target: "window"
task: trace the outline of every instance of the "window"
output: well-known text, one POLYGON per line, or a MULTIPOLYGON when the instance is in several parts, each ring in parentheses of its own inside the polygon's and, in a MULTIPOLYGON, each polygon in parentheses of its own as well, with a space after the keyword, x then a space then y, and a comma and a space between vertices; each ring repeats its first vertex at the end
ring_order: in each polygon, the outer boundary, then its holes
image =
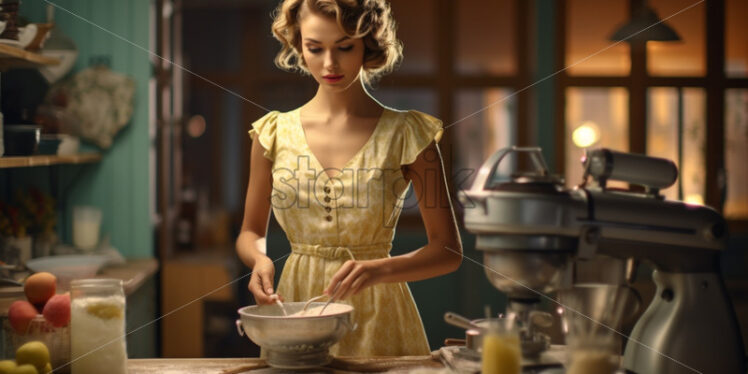
POLYGON ((499 149, 503 148, 516 143, 515 128, 514 123, 515 101, 510 89, 490 88, 484 89, 467 89, 458 91, 455 100, 457 118, 461 119, 460 124, 454 127, 455 148, 461 151, 456 153, 453 161, 455 177, 458 189, 469 189, 482 163, 499 149))
POLYGON ((432 74, 437 70, 437 63, 435 59, 437 38, 434 39, 432 30, 436 29, 437 17, 437 11, 434 0, 392 0, 390 4, 395 20, 398 21, 397 35, 404 45, 404 59, 398 71, 399 73, 432 74))
POLYGON ((629 46, 625 43, 619 43, 615 45, 607 39, 613 30, 613 25, 618 25, 626 23, 628 2, 624 0, 601 1, 593 0, 568 0, 566 8, 567 21, 566 36, 566 46, 567 52, 565 58, 568 75, 594 75, 619 76, 629 74, 630 69, 629 46))
POLYGON ((624 152, 628 152, 628 93, 626 89, 621 87, 603 88, 571 87, 566 90, 567 101, 566 110, 566 127, 565 136, 566 142, 565 175, 566 185, 570 187, 579 184, 582 180, 583 169, 580 162, 586 147, 605 147, 624 152))
POLYGON ((745 219, 748 215, 748 168, 745 163, 748 158, 748 89, 732 89, 726 91, 725 112, 725 152, 726 186, 726 198, 724 213, 728 219, 745 219))
POLYGON ((706 72, 706 38, 705 21, 706 3, 703 2, 685 11, 683 9, 695 3, 681 0, 650 0, 651 6, 661 19, 668 18, 665 22, 673 28, 679 35, 682 40, 675 42, 658 42, 652 41, 647 43, 647 69, 650 75, 655 76, 704 76, 706 72))
POLYGON ((745 19, 745 15, 748 14, 748 2, 744 0, 727 0, 725 12, 726 24, 725 57, 725 69, 728 77, 744 77, 748 76, 748 44, 745 39, 745 35, 748 35, 748 24, 745 19))
POLYGON ((516 14, 516 0, 492 1, 487 2, 482 0, 460 0, 457 9, 457 23, 456 70, 461 74, 511 75, 516 72, 515 44, 514 31, 516 26, 517 18, 511 16, 516 14))
POLYGON ((680 175, 675 185, 660 192, 667 198, 679 200, 697 204, 704 204, 705 196, 706 127, 706 99, 704 90, 700 88, 653 87, 649 89, 648 96, 647 143, 647 154, 658 157, 666 158, 674 161, 678 167, 680 175))
MULTIPOLYGON (((485 2, 478 0, 450 1, 422 0, 392 0, 391 4, 396 20, 401 20, 399 35, 404 45, 404 60, 402 66, 391 75, 384 77, 372 94, 386 105, 420 110, 440 118, 444 122, 445 130, 440 146, 450 184, 451 196, 456 197, 455 191, 469 187, 471 170, 477 169, 487 157, 501 148, 522 142, 531 130, 516 125, 526 113, 523 105, 528 101, 523 95, 512 95, 515 91, 530 84, 526 64, 521 63, 520 56, 531 47, 522 41, 525 36, 523 20, 530 16, 526 2, 511 0, 485 2)), ((404 224, 413 224, 408 218, 418 218, 418 208, 412 204, 405 204, 414 208, 404 210, 401 220, 404 224)), ((454 207, 461 215, 459 203, 454 207)))
POLYGON ((577 163, 582 150, 574 139, 575 134, 587 136, 588 143, 581 142, 581 147, 606 147, 673 159, 678 164, 680 173, 678 183, 662 192, 668 198, 709 205, 722 211, 729 220, 748 220, 748 174, 744 165, 748 155, 747 95, 748 53, 744 36, 748 31, 743 15, 748 11, 747 2, 740 0, 715 0, 699 4, 685 0, 607 0, 604 6, 593 0, 567 0, 557 3, 561 9, 557 14, 558 31, 565 33, 560 45, 566 70, 560 74, 560 94, 556 99, 560 109, 556 115, 556 124, 565 130, 555 142, 565 160, 559 164, 568 180, 566 184, 575 184, 581 169, 577 163), (625 42, 618 44, 606 39, 618 26, 629 20, 635 6, 647 3, 663 21, 678 34, 681 40, 674 42, 625 42), (616 138, 606 140, 606 133, 616 138))

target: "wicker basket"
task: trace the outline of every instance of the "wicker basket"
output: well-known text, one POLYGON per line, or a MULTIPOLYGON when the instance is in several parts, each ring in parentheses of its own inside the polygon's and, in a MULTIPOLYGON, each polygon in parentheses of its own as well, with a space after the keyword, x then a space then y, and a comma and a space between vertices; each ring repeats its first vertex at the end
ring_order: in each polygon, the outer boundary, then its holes
POLYGON ((70 325, 60 328, 53 327, 41 314, 36 316, 31 322, 25 334, 19 334, 11 327, 7 317, 3 317, 2 325, 3 327, 3 350, 2 354, 5 359, 14 359, 16 350, 22 345, 30 341, 41 341, 46 345, 50 353, 50 359, 52 367, 56 373, 70 373, 70 362, 70 325))

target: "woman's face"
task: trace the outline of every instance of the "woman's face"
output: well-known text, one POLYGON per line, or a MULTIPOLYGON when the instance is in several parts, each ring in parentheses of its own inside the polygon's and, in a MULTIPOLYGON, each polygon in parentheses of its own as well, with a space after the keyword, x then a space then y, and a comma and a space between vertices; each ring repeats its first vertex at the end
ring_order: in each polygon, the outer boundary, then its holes
POLYGON ((335 91, 344 91, 354 83, 359 82, 359 74, 363 64, 364 46, 362 38, 352 39, 346 36, 333 18, 323 16, 307 11, 301 18, 300 24, 302 55, 309 71, 321 87, 335 91))

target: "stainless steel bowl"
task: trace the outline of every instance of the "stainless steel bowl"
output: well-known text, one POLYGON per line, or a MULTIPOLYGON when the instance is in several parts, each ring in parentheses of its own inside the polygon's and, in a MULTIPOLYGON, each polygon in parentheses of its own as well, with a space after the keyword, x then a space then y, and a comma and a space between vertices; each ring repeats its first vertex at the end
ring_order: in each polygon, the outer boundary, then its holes
MULTIPOLYGON (((240 336, 246 334, 248 338, 265 350, 267 363, 273 367, 288 369, 296 369, 323 366, 330 362, 329 348, 355 327, 351 319, 353 307, 345 304, 330 304, 330 308, 341 308, 341 312, 321 316, 285 317, 280 307, 276 305, 256 305, 244 307, 238 310, 240 317, 236 322, 240 336)), ((289 315, 302 310, 305 302, 291 302, 282 304, 289 315)), ((325 304, 318 302, 310 304, 309 309, 325 304)))
POLYGON ((486 276, 492 285, 512 298, 525 298, 532 299, 539 298, 538 292, 550 292, 557 288, 562 274, 569 260, 569 254, 550 251, 502 250, 484 251, 484 263, 486 276))

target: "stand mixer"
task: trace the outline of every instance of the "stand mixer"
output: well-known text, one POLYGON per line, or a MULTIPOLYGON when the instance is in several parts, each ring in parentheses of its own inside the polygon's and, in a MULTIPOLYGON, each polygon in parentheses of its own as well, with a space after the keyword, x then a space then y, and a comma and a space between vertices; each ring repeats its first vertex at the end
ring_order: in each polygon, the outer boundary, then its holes
POLYGON ((506 293, 509 299, 508 313, 514 313, 520 325, 523 356, 537 355, 547 347, 547 338, 534 329, 538 313, 536 307, 542 295, 563 288, 571 288, 577 280, 574 263, 608 256, 629 264, 641 261, 651 263, 655 269, 652 276, 657 288, 655 298, 634 326, 625 349, 622 366, 629 372, 640 374, 681 373, 745 373, 744 351, 735 315, 720 275, 719 254, 725 248, 726 228, 723 218, 711 208, 662 199, 658 191, 673 184, 677 177, 677 167, 669 160, 599 149, 587 152, 584 160, 585 178, 593 181, 568 190, 562 181, 550 175, 539 148, 511 147, 498 151, 485 161, 470 189, 459 193, 458 197, 465 208, 464 222, 467 230, 477 235, 476 248, 484 252, 487 279, 500 291, 506 293), (511 175, 510 179, 501 179, 496 168, 509 154, 529 156, 535 170, 511 175), (645 187, 644 191, 614 190, 607 187, 608 180, 618 180, 645 187))

